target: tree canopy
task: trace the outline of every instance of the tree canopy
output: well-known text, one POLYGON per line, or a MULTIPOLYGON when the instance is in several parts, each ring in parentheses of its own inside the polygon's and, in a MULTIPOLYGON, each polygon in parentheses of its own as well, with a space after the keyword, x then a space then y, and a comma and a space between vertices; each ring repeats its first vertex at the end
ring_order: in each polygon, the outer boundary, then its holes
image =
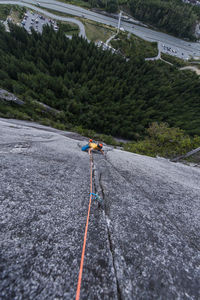
POLYGON ((85 39, 76 36, 68 40, 62 31, 55 32, 48 26, 44 27, 42 35, 34 31, 29 35, 24 29, 14 25, 10 25, 10 33, 5 32, 4 28, 0 26, 0 86, 16 94, 26 101, 31 98, 39 101, 64 112, 66 121, 78 126, 94 130, 101 133, 125 138, 136 139, 144 135, 145 130, 153 121, 168 122, 170 126, 180 127, 190 134, 200 134, 200 81, 197 75, 189 71, 181 71, 160 61, 152 62, 146 62, 139 54, 131 57, 129 61, 119 55, 97 48, 94 43, 88 43, 85 39))
MULTIPOLYGON (((179 37, 194 38, 195 27, 198 19, 197 12, 196 14, 197 9, 194 9, 193 6, 185 4, 181 1, 177 0, 130 0, 130 9, 133 15, 138 19, 156 26, 157 27, 175 35, 179 37)), ((200 7, 199 10, 200 13, 200 7)))

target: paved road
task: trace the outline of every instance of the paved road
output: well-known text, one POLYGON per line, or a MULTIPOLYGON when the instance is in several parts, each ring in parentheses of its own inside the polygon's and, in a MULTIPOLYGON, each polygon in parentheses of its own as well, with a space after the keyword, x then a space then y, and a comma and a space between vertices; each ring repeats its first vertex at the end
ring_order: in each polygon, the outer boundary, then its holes
MULTIPOLYGON (((164 299, 200 299, 200 275, 199 271, 200 257, 200 169, 170 162, 164 159, 156 159, 124 152, 110 147, 105 147, 106 156, 94 154, 94 167, 95 189, 104 200, 104 208, 98 207, 97 201, 92 203, 81 293, 81 299, 121 300, 164 299)), ((84 138, 72 133, 65 132, 28 122, 0 119, 0 216, 0 248, 1 252, 0 267, 0 299, 49 299, 75 299, 75 294, 89 195, 89 158, 87 153, 81 151, 80 146, 85 144, 84 138)))
POLYGON ((77 24, 79 27, 79 36, 86 38, 85 28, 82 22, 73 18, 68 17, 64 17, 56 15, 46 11, 46 10, 39 8, 27 3, 23 3, 18 1, 4 1, 0 0, 0 4, 18 4, 20 6, 25 6, 31 9, 35 10, 40 13, 43 14, 48 17, 59 21, 71 22, 77 24))
MULTIPOLYGON (((162 51, 181 58, 187 59, 191 56, 195 57, 200 56, 200 43, 194 43, 188 42, 160 32, 136 25, 130 24, 124 21, 121 21, 121 26, 127 31, 133 33, 138 36, 148 41, 152 41, 161 42, 162 51), (171 48, 170 51, 166 50, 166 47, 171 48)), ((80 7, 67 4, 53 0, 47 1, 49 0, 41 0, 40 3, 41 6, 47 8, 52 9, 56 11, 63 12, 68 14, 86 18, 101 23, 105 24, 110 25, 117 28, 118 24, 118 20, 84 9, 80 7)), ((0 0, 0 3, 23 3, 26 7, 28 2, 34 4, 38 3, 34 0, 14 1, 4 1, 0 0)))

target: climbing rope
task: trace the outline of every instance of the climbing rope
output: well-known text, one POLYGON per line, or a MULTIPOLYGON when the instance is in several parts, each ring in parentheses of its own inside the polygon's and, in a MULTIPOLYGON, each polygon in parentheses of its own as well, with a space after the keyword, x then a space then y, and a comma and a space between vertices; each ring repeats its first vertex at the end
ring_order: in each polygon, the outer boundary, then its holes
POLYGON ((93 195, 92 186, 92 181, 93 183, 92 176, 92 168, 93 164, 92 159, 92 152, 89 152, 90 156, 90 196, 88 210, 86 225, 85 230, 83 246, 82 251, 80 266, 78 281, 76 295, 76 300, 79 300, 80 296, 81 282, 82 278, 83 268, 84 259, 86 243, 88 227, 90 212, 91 203, 93 195))

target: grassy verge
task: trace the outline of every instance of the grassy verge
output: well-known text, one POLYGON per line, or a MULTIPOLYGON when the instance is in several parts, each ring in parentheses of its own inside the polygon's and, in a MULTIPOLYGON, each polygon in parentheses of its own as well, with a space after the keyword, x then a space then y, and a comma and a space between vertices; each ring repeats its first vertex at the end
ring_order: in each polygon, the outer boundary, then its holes
POLYGON ((21 22, 23 18, 23 16, 26 10, 24 7, 16 6, 12 8, 9 16, 12 20, 12 22, 16 24, 21 22))
POLYGON ((161 58, 166 61, 170 63, 179 68, 187 66, 189 66, 189 63, 179 58, 163 53, 161 53, 161 58))
POLYGON ((91 4, 88 2, 87 2, 80 0, 59 0, 59 2, 64 2, 62 3, 70 4, 78 6, 85 8, 92 8, 91 4))
POLYGON ((26 9, 24 7, 20 7, 16 5, 0 5, 0 20, 1 20, 5 21, 8 16, 10 16, 15 24, 21 21, 23 17, 23 15, 26 9))
POLYGON ((58 22, 59 29, 63 31, 64 33, 68 34, 68 35, 79 34, 79 28, 77 24, 70 22, 58 22))
POLYGON ((152 57, 157 56, 158 52, 157 47, 157 43, 153 42, 149 42, 145 41, 138 37, 128 33, 124 32, 120 32, 116 37, 115 39, 111 41, 111 43, 112 47, 121 52, 121 54, 128 58, 132 56, 141 56, 145 58, 148 57, 152 57))
POLYGON ((116 32, 108 26, 104 25, 102 25, 98 23, 91 21, 87 20, 86 22, 85 18, 82 22, 84 24, 87 37, 89 40, 95 42, 101 40, 101 41, 106 42, 106 40, 116 32))

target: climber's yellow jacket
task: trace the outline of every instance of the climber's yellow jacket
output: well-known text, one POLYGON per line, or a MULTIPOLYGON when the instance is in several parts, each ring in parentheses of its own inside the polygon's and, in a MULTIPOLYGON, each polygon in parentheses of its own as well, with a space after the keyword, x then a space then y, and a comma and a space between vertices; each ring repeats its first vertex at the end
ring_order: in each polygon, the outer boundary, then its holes
POLYGON ((100 149, 96 143, 92 142, 90 142, 89 145, 90 148, 94 150, 99 150, 100 149))

